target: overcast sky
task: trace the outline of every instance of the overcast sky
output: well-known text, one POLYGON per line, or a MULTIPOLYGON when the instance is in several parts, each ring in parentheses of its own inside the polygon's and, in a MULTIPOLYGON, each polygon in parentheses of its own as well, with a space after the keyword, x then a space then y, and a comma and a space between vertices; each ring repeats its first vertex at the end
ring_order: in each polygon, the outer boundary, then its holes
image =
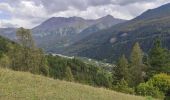
POLYGON ((95 19, 109 14, 115 17, 116 18, 127 19, 131 19, 139 15, 148 9, 152 9, 167 3, 170 3, 170 0, 0 0, 0 27, 20 27, 31 28, 39 24, 45 20, 51 17, 57 16, 64 17, 79 16, 88 19, 95 19))

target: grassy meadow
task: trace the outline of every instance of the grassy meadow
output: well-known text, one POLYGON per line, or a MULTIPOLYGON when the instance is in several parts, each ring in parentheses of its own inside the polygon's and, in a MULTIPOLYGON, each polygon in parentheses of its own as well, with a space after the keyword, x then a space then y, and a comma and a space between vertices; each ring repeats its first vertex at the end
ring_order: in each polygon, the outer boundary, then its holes
POLYGON ((147 100, 147 98, 136 96, 120 93, 109 90, 102 88, 96 88, 84 85, 82 85, 75 83, 67 82, 59 80, 56 80, 38 75, 34 75, 26 72, 22 72, 12 71, 8 69, 0 69, 0 100, 147 100))

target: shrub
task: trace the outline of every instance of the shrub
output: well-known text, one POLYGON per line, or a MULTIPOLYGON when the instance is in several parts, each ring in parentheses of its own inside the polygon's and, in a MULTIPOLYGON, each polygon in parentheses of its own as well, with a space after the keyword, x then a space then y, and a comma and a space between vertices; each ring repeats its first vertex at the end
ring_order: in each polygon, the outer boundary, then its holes
POLYGON ((123 79, 119 82, 118 82, 116 86, 113 86, 113 90, 124 93, 130 94, 134 94, 134 89, 129 87, 127 82, 123 79))
POLYGON ((142 83, 138 85, 136 89, 136 93, 139 95, 146 96, 151 96, 157 98, 164 98, 164 93, 160 91, 159 90, 158 88, 154 87, 154 86, 147 83, 142 83))
POLYGON ((153 75, 153 79, 152 77, 148 82, 148 83, 154 85, 152 86, 156 87, 161 91, 165 93, 169 91, 170 89, 170 76, 166 74, 158 74, 154 76, 153 75))
POLYGON ((168 95, 167 95, 170 90, 170 76, 166 74, 158 74, 154 76, 153 76, 149 81, 145 83, 141 83, 141 84, 137 86, 136 91, 137 94, 145 96, 152 96, 158 98, 163 98, 165 96, 170 96, 168 95))
POLYGON ((65 71, 66 69, 65 74, 65 80, 70 81, 70 82, 74 81, 74 77, 70 68, 71 67, 66 67, 65 71))

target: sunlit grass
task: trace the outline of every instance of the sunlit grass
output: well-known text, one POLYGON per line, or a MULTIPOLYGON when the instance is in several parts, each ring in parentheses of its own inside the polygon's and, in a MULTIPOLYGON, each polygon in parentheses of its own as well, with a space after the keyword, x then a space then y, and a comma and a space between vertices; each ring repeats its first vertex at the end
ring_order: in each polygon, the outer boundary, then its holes
POLYGON ((148 100, 145 98, 136 96, 125 94, 120 93, 108 90, 101 88, 96 88, 84 85, 80 85, 80 84, 56 80, 49 78, 24 72, 18 72, 5 69, 0 69, 0 100, 148 100))

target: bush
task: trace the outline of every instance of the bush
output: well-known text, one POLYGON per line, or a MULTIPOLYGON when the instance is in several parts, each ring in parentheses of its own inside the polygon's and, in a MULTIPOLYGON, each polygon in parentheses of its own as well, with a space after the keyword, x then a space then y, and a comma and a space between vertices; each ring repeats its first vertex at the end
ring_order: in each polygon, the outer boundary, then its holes
POLYGON ((116 86, 113 86, 113 90, 124 93, 130 94, 134 94, 134 89, 129 87, 127 82, 123 79, 119 82, 118 82, 116 86))
POLYGON ((152 86, 156 87, 161 91, 165 93, 167 93, 170 89, 170 76, 166 74, 158 74, 154 76, 153 75, 153 79, 152 77, 148 82, 148 83, 154 85, 152 86))
POLYGON ((159 89, 155 87, 154 86, 147 83, 142 83, 138 85, 136 89, 136 93, 139 95, 146 96, 151 96, 157 98, 164 98, 164 93, 159 91, 159 89))
POLYGON ((163 98, 165 96, 170 96, 168 95, 167 95, 170 90, 170 76, 166 74, 158 74, 154 76, 153 76, 149 81, 145 83, 141 83, 141 84, 137 86, 136 91, 137 94, 145 96, 150 96, 158 98, 163 98))

